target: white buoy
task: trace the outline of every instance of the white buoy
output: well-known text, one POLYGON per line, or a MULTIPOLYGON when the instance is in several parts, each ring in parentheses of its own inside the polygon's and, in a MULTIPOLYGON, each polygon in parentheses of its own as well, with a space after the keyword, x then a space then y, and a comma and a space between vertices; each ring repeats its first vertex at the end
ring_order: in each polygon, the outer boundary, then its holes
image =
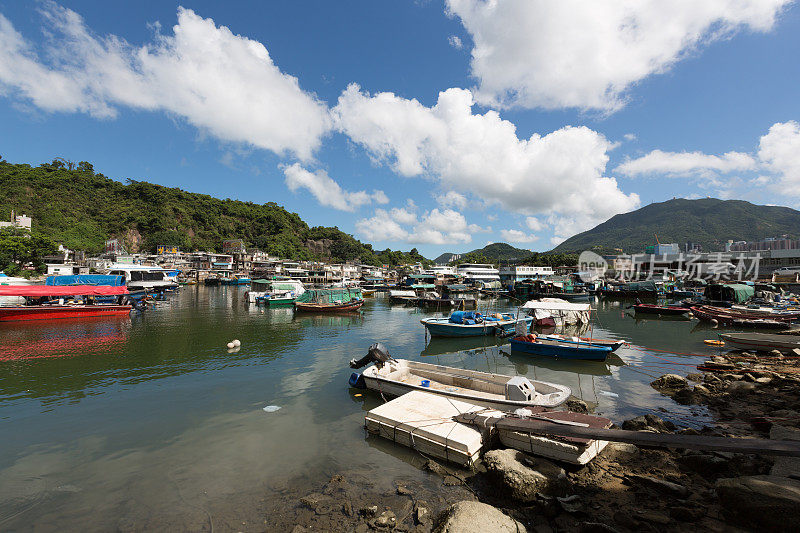
POLYGON ((227 348, 232 349, 236 347, 236 346, 234 342, 230 342, 228 343, 227 344, 227 348))
POLYGON ((241 344, 240 340, 236 339, 231 342, 233 343, 235 347, 240 347, 241 345, 241 344))

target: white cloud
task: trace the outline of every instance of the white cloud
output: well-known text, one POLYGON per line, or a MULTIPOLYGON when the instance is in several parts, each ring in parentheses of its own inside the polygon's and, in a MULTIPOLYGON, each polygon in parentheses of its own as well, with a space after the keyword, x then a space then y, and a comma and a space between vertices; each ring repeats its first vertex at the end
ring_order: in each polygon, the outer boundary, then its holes
POLYGON ((525 221, 528 228, 533 231, 540 231, 544 229, 545 225, 541 223, 541 221, 535 217, 526 217, 525 221))
POLYGON ((366 240, 373 241, 382 241, 403 242, 411 244, 463 244, 471 242, 473 234, 487 231, 476 224, 468 224, 465 217, 459 212, 449 209, 442 210, 434 208, 419 218, 411 211, 405 208, 394 208, 389 211, 382 209, 376 209, 373 217, 362 219, 356 222, 357 233, 366 240), (413 226, 410 230, 403 226, 413 226))
POLYGON ((388 203, 388 199, 383 191, 377 190, 370 194, 365 191, 352 192, 346 191, 323 170, 311 172, 302 167, 298 162, 294 164, 283 168, 287 187, 294 193, 300 188, 306 189, 314 196, 321 205, 345 211, 354 211, 359 207, 374 201, 381 204, 388 203))
POLYGON ((701 152, 664 152, 660 150, 654 150, 641 157, 627 160, 617 167, 615 171, 630 177, 645 175, 659 175, 675 177, 690 177, 694 176, 707 177, 719 173, 728 173, 736 171, 746 171, 756 169, 757 163, 754 158, 748 154, 740 152, 728 152, 720 156, 705 154, 701 152))
POLYGON ((549 240, 554 247, 559 245, 564 242, 567 239, 563 237, 553 237, 549 240))
POLYGON ((623 135, 623 138, 627 141, 631 142, 637 140, 637 138, 636 134, 630 133, 628 133, 623 135))
POLYGON ((794 120, 782 123, 776 123, 771 126, 767 134, 760 138, 758 156, 768 169, 777 175, 781 192, 794 196, 800 196, 800 124, 794 120))
POLYGON ((448 11, 459 18, 474 42, 471 64, 472 74, 480 82, 476 97, 483 105, 558 108, 569 107, 614 111, 625 105, 627 89, 651 75, 666 72, 676 63, 711 42, 731 36, 741 29, 763 32, 772 29, 778 12, 792 0, 728 0, 678 1, 640 0, 633 1, 525 0, 447 0, 448 11))
POLYGON ((356 229, 358 234, 367 240, 373 242, 395 242, 407 240, 409 233, 395 220, 391 216, 388 212, 382 209, 376 209, 373 217, 359 220, 355 223, 356 229))
POLYGON ((431 176, 439 179, 444 190, 461 190, 471 192, 481 199, 523 214, 567 213, 601 222, 613 214, 630 211, 639 205, 638 195, 622 193, 615 179, 603 175, 608 159, 607 152, 615 146, 602 135, 588 128, 568 126, 543 136, 535 134, 528 139, 518 139, 514 123, 503 120, 493 110, 481 115, 471 113, 473 103, 470 91, 452 88, 440 93, 437 104, 432 107, 388 93, 365 94, 354 83, 344 91, 332 112, 337 128, 365 147, 375 160, 385 162, 403 176, 431 176))
POLYGON ((527 234, 522 231, 514 229, 504 229, 500 231, 500 235, 502 239, 506 242, 521 243, 528 243, 537 241, 539 238, 538 236, 531 234, 527 234))
POLYGON ((28 101, 47 112, 82 112, 98 118, 114 118, 117 113, 116 106, 171 113, 221 140, 253 146, 282 154, 291 153, 302 159, 309 159, 331 126, 325 104, 299 87, 297 78, 281 72, 261 43, 233 33, 229 29, 184 8, 178 8, 178 20, 171 35, 157 35, 152 43, 136 48, 117 36, 98 37, 91 33, 77 13, 52 3, 45 3, 42 11, 52 34, 39 54, 13 27, 7 19, 0 14, 0 92, 14 99, 28 101))
POLYGON ((459 36, 454 35, 450 35, 448 39, 448 43, 454 48, 459 50, 463 48, 463 43, 459 36))
POLYGON ((446 193, 441 195, 437 195, 436 198, 437 203, 443 207, 454 207, 460 209, 464 209, 467 205, 468 202, 466 197, 463 195, 454 191, 449 191, 446 193))

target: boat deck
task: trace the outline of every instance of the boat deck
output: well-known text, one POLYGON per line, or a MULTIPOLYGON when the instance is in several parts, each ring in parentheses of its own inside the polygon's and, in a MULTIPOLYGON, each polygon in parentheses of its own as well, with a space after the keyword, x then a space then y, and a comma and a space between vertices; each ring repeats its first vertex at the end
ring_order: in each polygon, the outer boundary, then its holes
MULTIPOLYGON (((430 381, 428 388, 445 392, 468 394, 488 399, 495 399, 506 400, 505 394, 498 394, 467 387, 458 387, 453 384, 443 383, 429 377, 425 377, 410 373, 397 378, 398 382, 416 386, 422 386, 422 381, 426 379, 430 381)), ((464 381, 468 380, 472 381, 472 378, 464 376, 464 381)))

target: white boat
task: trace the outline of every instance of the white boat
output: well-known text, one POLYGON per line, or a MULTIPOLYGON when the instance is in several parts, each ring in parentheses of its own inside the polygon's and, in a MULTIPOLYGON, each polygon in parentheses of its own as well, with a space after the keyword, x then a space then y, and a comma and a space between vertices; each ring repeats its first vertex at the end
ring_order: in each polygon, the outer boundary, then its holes
MULTIPOLYGON (((0 271, 0 285, 11 285, 15 286, 26 285, 34 285, 35 283, 25 278, 8 276, 4 273, 0 271)), ((24 304, 24 298, 17 296, 0 296, 0 306, 15 306, 24 304)))
POLYGON ((531 381, 526 377, 487 373, 401 359, 392 359, 381 345, 373 345, 365 359, 351 361, 350 367, 357 368, 375 362, 360 375, 354 373, 351 377, 351 385, 375 390, 390 396, 400 396, 414 390, 437 394, 482 406, 503 411, 513 411, 520 408, 533 407, 555 407, 565 402, 571 394, 570 387, 541 381, 531 381))
POLYGON ((522 307, 527 313, 535 318, 538 324, 544 324, 548 319, 552 319, 552 324, 558 326, 581 324, 589 323, 591 308, 589 303, 574 303, 558 298, 543 298, 539 300, 532 300, 525 303, 522 307))
POLYGON ((251 290, 247 291, 246 295, 249 303, 255 303, 260 299, 270 297, 296 298, 305 293, 306 290, 302 282, 298 280, 253 280, 251 283, 251 290))
POLYGON ((749 333, 720 333, 719 337, 730 347, 746 351, 755 351, 768 352, 776 349, 782 352, 788 353, 795 349, 800 349, 800 336, 762 333, 749 333))
POLYGON ((123 276, 125 280, 127 288, 132 291, 138 290, 161 291, 178 287, 179 286, 174 277, 170 276, 169 271, 160 267, 134 264, 118 263, 110 266, 107 273, 111 275, 123 276))

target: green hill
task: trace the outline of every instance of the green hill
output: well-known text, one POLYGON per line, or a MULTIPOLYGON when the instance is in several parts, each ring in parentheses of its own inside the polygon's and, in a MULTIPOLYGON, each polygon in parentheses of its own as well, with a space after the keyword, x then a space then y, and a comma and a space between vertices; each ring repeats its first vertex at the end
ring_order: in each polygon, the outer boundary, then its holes
POLYGON ((26 164, 13 164, 0 159, 0 220, 9 220, 12 210, 33 217, 33 230, 69 248, 95 253, 103 250, 105 240, 111 237, 121 239, 129 252, 152 251, 158 244, 177 245, 183 250, 220 250, 223 240, 241 238, 248 245, 284 258, 297 259, 324 259, 336 261, 359 259, 366 264, 398 264, 425 260, 415 249, 410 252, 376 251, 335 227, 309 227, 299 216, 272 202, 262 204, 215 198, 210 196, 133 180, 123 184, 94 171, 91 164, 81 161, 74 170, 68 170, 60 160, 34 167, 26 164))
POLYGON ((704 251, 721 251, 728 240, 741 241, 755 241, 770 237, 786 235, 796 238, 800 235, 800 212, 787 207, 763 206, 739 200, 700 199, 696 200, 674 199, 664 202, 651 204, 631 212, 617 215, 592 229, 571 237, 555 248, 553 252, 577 252, 591 249, 610 250, 621 248, 627 253, 642 253, 645 247, 656 242, 656 234, 660 243, 678 243, 683 252, 685 242, 699 243, 704 251))
MULTIPOLYGON (((483 248, 470 251, 461 255, 457 262, 490 262, 520 260, 530 257, 532 253, 531 251, 514 247, 506 243, 492 243, 483 248)), ((438 264, 446 264, 453 261, 454 253, 445 253, 433 260, 438 264)))

